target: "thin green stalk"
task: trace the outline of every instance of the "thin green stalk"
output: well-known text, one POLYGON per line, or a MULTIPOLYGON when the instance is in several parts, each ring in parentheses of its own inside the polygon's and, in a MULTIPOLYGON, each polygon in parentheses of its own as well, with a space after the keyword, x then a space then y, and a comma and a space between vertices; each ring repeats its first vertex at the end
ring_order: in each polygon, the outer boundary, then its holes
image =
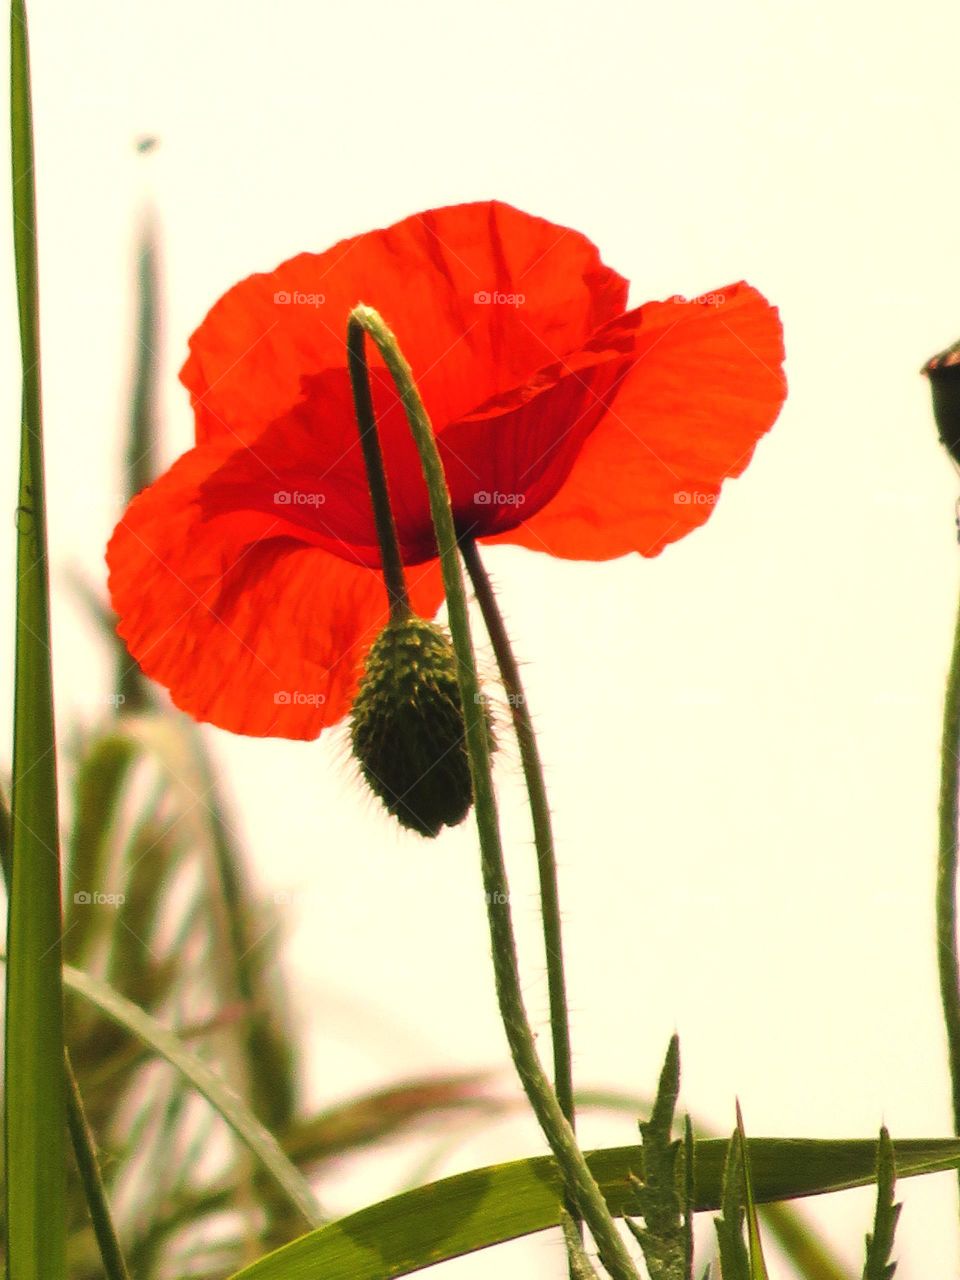
POLYGON ((65 1067, 68 1091, 68 1123, 78 1168, 107 1280, 130 1280, 130 1274, 126 1266, 112 1219, 106 1193, 96 1156, 95 1140, 87 1121, 81 1094, 68 1055, 65 1049, 65 1067))
POLYGON ((9 1280, 62 1280, 65 1274, 66 1206, 66 1161, 59 834, 49 618, 49 598, 43 461, 34 164, 28 45, 24 0, 13 0, 11 7, 11 139, 14 240, 22 363, 21 455, 18 506, 12 825, 12 879, 8 908, 8 950, 5 1039, 5 1107, 7 1268, 9 1280))
POLYGON ((960 1136, 960 961, 958 957, 957 930, 958 818, 960 814, 960 799, 958 795, 958 762, 960 758, 960 609, 958 609, 952 653, 947 681, 943 722, 939 816, 939 845, 936 888, 936 921, 938 965, 941 995, 947 1037, 955 1135, 960 1136))
POLYGON ((528 703, 523 687, 519 669, 489 576, 482 562, 477 544, 473 539, 462 539, 460 548, 493 649, 506 695, 520 752, 531 812, 537 858, 549 995, 555 1089, 561 1108, 575 1131, 575 1118, 569 1021, 562 941, 562 929, 554 838, 542 764, 528 703))
POLYGON ((529 799, 537 853, 550 1003, 556 1094, 570 1125, 575 1128, 568 1008, 562 946, 562 931, 554 840, 542 764, 527 700, 524 692, 519 669, 493 589, 474 540, 461 540, 460 548, 494 652, 507 698, 518 743, 529 799))
POLYGON ((382 571, 389 601, 391 618, 396 619, 409 614, 410 608, 394 516, 390 502, 379 435, 377 429, 369 376, 364 349, 364 329, 350 319, 347 336, 348 362, 362 448, 382 562, 382 571))
POLYGON ((601 1261, 614 1280, 638 1280, 638 1274, 539 1060, 522 997, 516 949, 491 771, 488 735, 470 636, 466 599, 449 496, 430 421, 395 338, 376 311, 361 304, 350 314, 350 330, 364 329, 375 342, 398 389, 417 448, 428 490, 447 601, 449 626, 458 661, 458 679, 465 718, 466 742, 470 760, 497 993, 505 1032, 519 1078, 561 1170, 570 1197, 576 1202, 594 1237, 601 1261))

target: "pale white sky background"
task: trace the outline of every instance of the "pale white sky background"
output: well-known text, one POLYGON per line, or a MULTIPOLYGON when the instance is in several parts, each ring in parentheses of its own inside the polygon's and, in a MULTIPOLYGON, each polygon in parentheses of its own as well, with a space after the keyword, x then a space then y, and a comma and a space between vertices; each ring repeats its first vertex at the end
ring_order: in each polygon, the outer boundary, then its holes
MULTIPOLYGON (((947 1135, 951 1126, 931 931, 941 691, 960 576, 952 514, 958 483, 936 440, 920 363, 960 334, 955 84, 960 12, 948 2, 886 12, 869 4, 577 4, 541 0, 353 5, 168 0, 150 7, 108 0, 77 6, 31 3, 57 688, 61 729, 102 714, 110 673, 64 583, 71 568, 103 583, 102 548, 119 513, 116 474, 131 343, 133 227, 138 209, 152 201, 163 229, 166 308, 163 379, 166 461, 188 446, 193 422, 176 376, 190 333, 215 299, 241 276, 429 206, 494 196, 587 233, 632 284, 632 301, 703 292, 746 277, 782 308, 791 392, 782 417, 706 527, 656 559, 578 566, 507 548, 489 553, 541 733, 559 840, 578 1082, 641 1090, 653 1084, 670 1032, 681 1032, 686 1106, 727 1129, 739 1094, 750 1133, 872 1137, 883 1120, 895 1136, 947 1135), (148 132, 162 139, 154 157, 137 158, 133 140, 148 132)), ((402 1074, 504 1064, 471 824, 430 844, 397 833, 351 779, 341 733, 310 744, 240 739, 212 730, 265 896, 289 893, 286 952, 309 1045, 308 1098, 322 1104, 402 1074)), ((952 1178, 902 1185, 901 1276, 953 1276, 960 1256, 952 1178)), ((499 776, 530 1005, 539 1018, 546 1005, 529 837, 515 752, 504 751, 499 776)), ((3 418, 8 423, 0 597, 12 602, 17 355, 8 233, 3 229, 3 418)), ((560 1246, 547 1236, 442 1268, 444 1277, 560 1276, 560 1246)), ((392 1191, 412 1161, 368 1153, 321 1188, 327 1202, 343 1210, 392 1191)), ((532 1123, 492 1128, 452 1156, 447 1171, 540 1150, 532 1123)), ((817 1209, 857 1273, 873 1197, 852 1193, 817 1209)), ((631 1142, 632 1122, 584 1119, 585 1142, 631 1142)), ((0 669, 12 670, 10 623, 0 631, 0 669)), ((10 681, 3 682, 1 716, 10 723, 10 681)))

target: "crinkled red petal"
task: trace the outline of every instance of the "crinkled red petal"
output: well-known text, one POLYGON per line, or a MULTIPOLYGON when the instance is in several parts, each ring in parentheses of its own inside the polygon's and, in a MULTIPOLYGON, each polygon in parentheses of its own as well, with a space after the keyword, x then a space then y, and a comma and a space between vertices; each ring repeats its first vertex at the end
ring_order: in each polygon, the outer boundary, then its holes
POLYGON ((777 311, 753 288, 741 282, 689 302, 680 299, 648 304, 612 323, 610 329, 631 329, 637 357, 608 409, 583 443, 564 482, 553 498, 517 527, 494 538, 567 559, 606 560, 634 551, 650 557, 706 521, 717 501, 723 481, 744 471, 758 440, 776 420, 786 395, 782 330, 777 311))
POLYGON ((596 329, 624 310, 627 282, 601 263, 596 247, 579 233, 494 201, 429 210, 388 227, 345 240, 321 254, 301 254, 268 273, 253 275, 230 289, 215 305, 190 340, 191 353, 180 375, 194 403, 198 443, 221 436, 247 440, 291 409, 301 397, 303 379, 345 364, 345 332, 348 314, 359 301, 375 307, 397 335, 437 430, 494 396, 525 382, 545 364, 581 346, 596 329))
MULTIPOLYGON (((349 711, 367 650, 388 616, 381 575, 302 541, 283 519, 243 509, 211 515, 204 510, 201 487, 221 458, 216 450, 194 449, 132 502, 108 545, 109 586, 120 634, 143 671, 168 689, 175 704, 196 718, 242 734, 310 739, 349 711)), ((413 607, 429 618, 436 612, 443 595, 438 564, 434 562, 408 571, 413 607)))

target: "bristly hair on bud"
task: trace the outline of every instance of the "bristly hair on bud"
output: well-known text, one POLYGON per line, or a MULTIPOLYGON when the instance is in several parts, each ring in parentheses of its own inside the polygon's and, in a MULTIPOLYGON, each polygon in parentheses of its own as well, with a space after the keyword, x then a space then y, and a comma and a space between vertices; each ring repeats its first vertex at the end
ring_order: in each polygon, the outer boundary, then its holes
MULTIPOLYGON (((473 801, 469 762, 464 739, 465 722, 457 678, 456 656, 449 638, 440 626, 408 613, 389 621, 370 649, 351 715, 351 745, 366 783, 402 825, 428 837, 436 837, 444 826, 456 826, 467 816, 473 801)), ((492 738, 489 710, 484 705, 484 715, 492 738)))

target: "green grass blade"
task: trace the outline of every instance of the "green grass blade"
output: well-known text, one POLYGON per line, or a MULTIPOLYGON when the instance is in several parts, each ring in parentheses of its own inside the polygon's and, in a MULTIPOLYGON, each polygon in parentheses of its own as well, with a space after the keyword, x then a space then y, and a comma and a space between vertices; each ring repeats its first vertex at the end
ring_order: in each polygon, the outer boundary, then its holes
POLYGON ((178 1036, 106 984, 69 966, 64 967, 64 978, 67 988, 78 993, 172 1064, 219 1113, 260 1162, 272 1175, 278 1186, 308 1224, 314 1227, 325 1220, 309 1186, 295 1167, 283 1153, 273 1136, 263 1127, 243 1101, 197 1056, 185 1048, 178 1036))
POLYGON ((93 1227, 107 1280, 131 1280, 128 1272, 112 1217, 96 1154, 95 1140, 87 1122, 81 1095, 68 1056, 64 1059, 68 1093, 68 1121, 77 1167, 84 1190, 93 1227))
MULTIPOLYGON (((463 1254, 561 1224, 563 1206, 562 1183, 553 1158, 542 1157, 478 1169, 422 1187, 362 1210, 287 1245, 236 1273, 230 1280, 378 1280, 391 1280, 463 1254)), ((748 1139, 754 1195, 757 1202, 830 1192, 872 1183, 876 1175, 876 1140, 748 1139)), ((632 1146, 586 1152, 588 1163, 614 1215, 640 1212, 630 1178, 641 1171, 640 1148, 632 1146)), ((894 1142, 898 1174, 903 1177, 960 1168, 960 1139, 894 1142)), ((709 1139, 696 1142, 697 1210, 718 1210, 727 1140, 709 1139)))
POLYGON ((23 372, 20 487, 18 503, 15 709, 12 800, 12 883, 9 903, 5 1049, 7 1261, 9 1280, 57 1280, 65 1275, 65 1087, 64 1080, 59 837, 51 666, 40 378, 38 283, 30 76, 24 0, 13 0, 11 7, 11 132, 14 239, 23 372))

